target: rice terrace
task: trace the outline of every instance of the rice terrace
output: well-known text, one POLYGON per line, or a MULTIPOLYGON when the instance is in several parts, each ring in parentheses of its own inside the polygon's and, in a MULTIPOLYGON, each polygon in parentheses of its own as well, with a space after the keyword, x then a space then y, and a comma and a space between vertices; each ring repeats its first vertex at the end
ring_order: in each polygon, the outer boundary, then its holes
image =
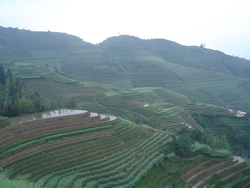
POLYGON ((141 39, 137 37, 126 35, 111 37, 96 45, 84 41, 78 37, 64 33, 50 32, 36 32, 23 29, 0 27, 0 188, 13 188, 117 188, 201 188, 205 187, 246 188, 250 186, 250 73, 250 60, 227 55, 222 52, 199 46, 186 46, 163 39, 141 39))
POLYGON ((81 187, 98 185, 104 187, 128 185, 132 186, 143 176, 164 156, 160 150, 161 147, 168 144, 173 140, 172 137, 166 134, 157 132, 152 129, 148 129, 125 120, 83 111, 84 112, 76 115, 69 115, 36 120, 26 122, 9 127, 1 129, 1 157, 0 166, 11 171, 9 175, 12 178, 25 174, 30 174, 29 179, 36 185, 44 187, 81 187))

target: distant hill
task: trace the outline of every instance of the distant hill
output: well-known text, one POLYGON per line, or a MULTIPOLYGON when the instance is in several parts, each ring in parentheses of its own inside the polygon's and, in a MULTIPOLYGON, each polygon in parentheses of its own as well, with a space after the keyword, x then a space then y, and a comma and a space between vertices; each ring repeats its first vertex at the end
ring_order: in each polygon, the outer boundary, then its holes
POLYGON ((159 39, 143 40, 136 37, 125 35, 120 36, 108 38, 102 43, 100 45, 102 48, 113 56, 121 60, 126 60, 130 57, 134 58, 145 58, 149 56, 158 58, 164 61, 186 66, 190 67, 204 70, 224 73, 241 77, 250 77, 250 61, 245 59, 235 57, 227 55, 221 52, 196 46, 184 46, 174 42, 167 40, 163 39, 159 39))
POLYGON ((135 37, 124 35, 126 36, 112 37, 104 41, 100 46, 110 56, 112 56, 126 74, 133 87, 163 87, 187 95, 195 101, 219 105, 226 107, 235 108, 239 107, 249 111, 249 94, 250 80, 242 77, 249 77, 249 71, 250 61, 226 55, 220 52, 195 46, 188 47, 177 44, 177 43, 162 39, 144 40, 135 37))
POLYGON ((74 78, 87 82, 94 82, 114 85, 123 88, 148 87, 163 87, 180 93, 186 95, 194 101, 213 104, 250 111, 250 81, 248 78, 250 75, 250 61, 245 59, 229 56, 221 52, 200 47, 194 46, 183 46, 171 41, 161 39, 143 40, 139 38, 125 35, 109 38, 98 45, 94 45, 83 41, 77 37, 63 33, 47 32, 36 32, 0 27, 0 61, 6 68, 10 68, 17 77, 24 78, 32 85, 32 79, 45 78, 58 81, 63 79, 63 82, 72 82, 74 78), (69 75, 71 78, 64 77, 69 75))
POLYGON ((52 69, 56 67, 59 70, 63 72, 68 72, 76 75, 80 72, 80 76, 86 72, 86 64, 91 63, 97 65, 103 63, 103 59, 108 59, 104 52, 97 47, 89 43, 83 41, 79 38, 75 36, 69 35, 64 33, 46 32, 34 32, 26 30, 21 30, 10 28, 6 28, 0 27, 0 62, 6 63, 10 65, 19 65, 19 70, 20 76, 25 76, 25 73, 20 72, 20 68, 25 69, 25 66, 29 65, 52 69), (85 67, 81 66, 84 65, 85 67))

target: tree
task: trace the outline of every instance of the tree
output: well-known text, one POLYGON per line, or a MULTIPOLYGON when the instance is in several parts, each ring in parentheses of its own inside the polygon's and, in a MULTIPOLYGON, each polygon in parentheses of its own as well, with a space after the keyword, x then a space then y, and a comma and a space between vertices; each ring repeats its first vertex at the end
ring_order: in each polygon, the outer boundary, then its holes
POLYGON ((205 48, 205 44, 202 43, 200 46, 201 48, 205 48))
MULTIPOLYGON (((11 71, 9 70, 8 69, 6 75, 2 65, 0 65, 0 116, 14 117, 15 116, 27 114, 44 111, 54 109, 60 107, 60 101, 51 98, 43 98, 39 96, 39 94, 33 91, 27 87, 25 85, 22 81, 18 79, 13 76, 11 71)), ((76 104, 74 100, 72 99, 73 100, 69 101, 68 105, 73 108, 76 104)))
POLYGON ((181 156, 188 157, 192 154, 192 144, 194 144, 194 140, 189 137, 190 136, 186 134, 182 136, 179 136, 175 144, 174 150, 176 151, 174 152, 181 156))
POLYGON ((3 67, 0 63, 0 84, 5 85, 5 72, 3 67))
POLYGON ((231 148, 229 144, 225 135, 224 133, 220 138, 218 144, 218 148, 221 149, 225 149, 229 151, 231 150, 231 148))
POLYGON ((191 134, 191 138, 195 141, 199 141, 197 142, 203 143, 203 139, 204 140, 202 131, 199 129, 196 129, 192 130, 191 134))
POLYGON ((7 77, 13 78, 13 77, 12 73, 10 69, 8 69, 7 72, 7 77))
POLYGON ((21 98, 19 101, 19 106, 18 104, 19 109, 21 109, 20 113, 21 115, 28 114, 36 112, 33 101, 31 99, 25 98, 21 98))

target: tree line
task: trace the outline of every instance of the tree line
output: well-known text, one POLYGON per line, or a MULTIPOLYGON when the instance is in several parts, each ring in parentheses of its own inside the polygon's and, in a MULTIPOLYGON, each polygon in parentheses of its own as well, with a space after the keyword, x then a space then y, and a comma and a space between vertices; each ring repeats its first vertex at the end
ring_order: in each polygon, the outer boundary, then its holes
POLYGON ((229 144, 225 135, 223 135, 220 137, 215 136, 210 130, 206 129, 200 130, 202 129, 193 129, 191 130, 185 127, 183 127, 178 131, 177 132, 177 139, 174 144, 172 150, 179 156, 185 157, 189 157, 194 156, 198 154, 203 154, 211 156, 219 156, 221 157, 230 156, 232 153, 230 144, 229 144))
POLYGON ((36 92, 35 92, 26 86, 21 80, 14 77, 9 69, 6 72, 1 64, 0 65, 0 116, 11 117, 13 117, 28 114, 45 111, 53 109, 60 107, 60 103, 58 100, 54 99, 46 98, 42 97, 36 92))

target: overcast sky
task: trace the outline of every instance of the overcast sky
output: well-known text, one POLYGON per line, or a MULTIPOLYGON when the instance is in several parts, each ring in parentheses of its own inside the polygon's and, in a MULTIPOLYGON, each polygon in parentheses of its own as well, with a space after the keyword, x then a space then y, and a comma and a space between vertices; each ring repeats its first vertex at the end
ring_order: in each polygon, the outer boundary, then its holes
POLYGON ((143 39, 160 38, 171 40, 184 45, 199 45, 204 42, 207 48, 223 51, 227 54, 250 59, 250 0, 0 0, 0 25, 4 27, 16 27, 20 29, 29 29, 35 31, 49 31, 64 32, 75 35, 81 38, 85 41, 95 44, 101 42, 107 38, 121 34, 125 34, 137 36, 143 39))

